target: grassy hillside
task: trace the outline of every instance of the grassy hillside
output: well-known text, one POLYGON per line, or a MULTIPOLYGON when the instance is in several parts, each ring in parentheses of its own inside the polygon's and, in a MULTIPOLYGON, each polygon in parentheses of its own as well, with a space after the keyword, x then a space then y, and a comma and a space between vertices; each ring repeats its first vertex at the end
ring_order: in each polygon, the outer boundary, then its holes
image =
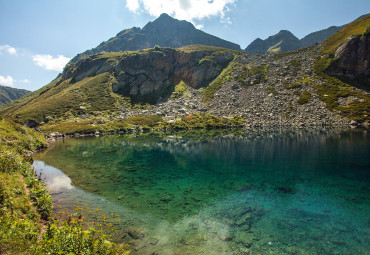
POLYGON ((30 91, 21 89, 18 89, 0 85, 0 107, 3 105, 10 103, 10 102, 22 97, 29 93, 30 93, 30 91))
MULTIPOLYGON (((107 116, 121 111, 122 107, 130 109, 142 108, 141 102, 133 104, 130 97, 123 96, 119 93, 113 92, 113 86, 118 83, 117 79, 126 72, 119 67, 120 61, 130 61, 134 63, 142 61, 137 68, 145 69, 146 64, 145 60, 154 61, 149 67, 161 65, 168 66, 174 64, 166 61, 172 61, 172 53, 177 59, 177 55, 186 54, 185 61, 189 61, 189 57, 194 56, 200 60, 195 63, 191 62, 191 68, 197 68, 197 66, 215 66, 218 57, 225 53, 236 55, 239 52, 232 50, 210 46, 197 45, 193 46, 188 46, 178 49, 157 48, 135 51, 115 52, 101 53, 91 56, 86 61, 70 65, 65 73, 44 87, 2 108, 0 111, 18 122, 25 123, 29 120, 38 125, 43 122, 72 119, 77 116, 86 115, 92 116, 96 114, 107 116), (95 65, 102 69, 107 68, 107 71, 96 75, 89 75, 80 79, 75 77, 80 77, 91 69, 94 70, 95 65), (166 56, 168 50, 171 53, 166 56), (165 56, 162 58, 157 56, 165 56), (117 72, 115 68, 119 69, 117 72)), ((176 90, 175 78, 173 78, 173 86, 168 88, 165 92, 170 96, 172 92, 176 90)), ((215 90, 212 86, 212 89, 205 92, 207 97, 211 97, 215 90)))
POLYGON ((96 230, 89 227, 77 213, 68 215, 69 220, 64 221, 51 218, 52 206, 52 200, 47 189, 39 177, 35 174, 31 165, 31 158, 24 155, 25 154, 46 146, 46 140, 42 134, 31 129, 22 126, 0 116, 0 239, 0 254, 7 254, 126 254, 130 253, 121 246, 117 246, 107 240, 107 236, 97 228, 96 230))

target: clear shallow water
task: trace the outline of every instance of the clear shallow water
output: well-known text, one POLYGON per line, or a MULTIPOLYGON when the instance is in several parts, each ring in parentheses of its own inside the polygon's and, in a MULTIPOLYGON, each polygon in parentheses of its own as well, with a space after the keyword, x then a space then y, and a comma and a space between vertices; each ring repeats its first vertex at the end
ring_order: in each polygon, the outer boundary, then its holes
POLYGON ((120 241, 133 244, 138 254, 150 254, 154 252, 161 254, 370 254, 370 136, 362 132, 344 132, 340 130, 317 130, 239 131, 232 133, 217 131, 187 132, 168 134, 138 134, 70 139, 56 142, 53 148, 37 155, 34 165, 37 171, 43 172, 56 204, 73 208, 73 202, 84 202, 94 208, 101 208, 105 214, 115 213, 120 215, 120 222, 116 238, 120 241), (145 233, 145 238, 135 239, 127 234, 127 228, 135 228, 145 233))

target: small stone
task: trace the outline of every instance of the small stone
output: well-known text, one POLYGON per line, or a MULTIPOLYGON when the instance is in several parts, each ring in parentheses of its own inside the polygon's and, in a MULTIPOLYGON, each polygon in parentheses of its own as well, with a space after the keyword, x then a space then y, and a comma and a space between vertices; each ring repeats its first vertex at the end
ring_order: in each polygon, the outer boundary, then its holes
POLYGON ((159 239, 154 239, 150 241, 151 246, 152 245, 156 245, 159 241, 159 239))
POLYGON ((53 132, 49 134, 50 137, 54 137, 53 138, 62 136, 62 134, 58 132, 53 132))
POLYGON ((51 116, 47 116, 44 118, 44 122, 47 123, 53 119, 51 116))
POLYGON ((100 124, 105 124, 105 120, 103 119, 99 119, 97 123, 100 124))
POLYGON ((350 123, 351 126, 358 126, 358 123, 356 121, 352 120, 350 123))
POLYGON ((146 233, 138 229, 134 228, 129 228, 128 231, 128 235, 134 239, 141 239, 145 237, 146 235, 146 233))

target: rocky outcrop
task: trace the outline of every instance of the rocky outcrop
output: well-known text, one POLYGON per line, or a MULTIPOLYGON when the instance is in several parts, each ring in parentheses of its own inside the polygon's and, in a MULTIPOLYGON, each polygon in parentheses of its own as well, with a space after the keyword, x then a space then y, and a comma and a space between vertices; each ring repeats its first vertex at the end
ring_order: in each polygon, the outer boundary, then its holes
POLYGON ((368 33, 363 35, 349 38, 348 40, 337 48, 335 52, 334 61, 332 61, 326 71, 328 74, 347 79, 355 80, 356 82, 369 88, 370 84, 370 34, 368 33))
POLYGON ((219 75, 222 71, 233 59, 234 55, 231 51, 223 50, 217 50, 187 51, 168 48, 157 48, 139 52, 118 55, 115 59, 110 58, 109 54, 105 56, 104 54, 94 55, 88 58, 68 67, 64 72, 62 76, 64 80, 72 78, 72 82, 77 82, 83 80, 84 78, 98 75, 107 72, 114 74, 115 82, 112 83, 112 88, 114 92, 125 97, 130 97, 133 103, 149 103, 153 104, 164 98, 168 98, 174 90, 174 86, 182 81, 189 87, 196 89, 206 86, 219 75))
POLYGON ((220 47, 236 50, 240 50, 240 46, 236 44, 206 33, 195 28, 190 22, 177 20, 166 14, 162 14, 159 18, 152 22, 150 22, 142 28, 135 27, 130 29, 123 30, 114 37, 94 48, 78 55, 70 61, 74 63, 89 56, 102 52, 136 51, 142 49, 152 48, 157 45, 161 47, 166 47, 177 48, 189 45, 193 45, 197 44, 220 47))

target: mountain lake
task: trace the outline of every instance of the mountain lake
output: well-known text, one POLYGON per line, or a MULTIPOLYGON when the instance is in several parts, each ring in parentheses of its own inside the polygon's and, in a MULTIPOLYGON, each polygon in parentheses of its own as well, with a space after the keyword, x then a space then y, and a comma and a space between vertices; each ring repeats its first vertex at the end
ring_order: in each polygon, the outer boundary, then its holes
POLYGON ((45 180, 54 200, 54 215, 62 215, 61 211, 82 213, 88 217, 98 219, 104 224, 111 224, 118 229, 112 233, 115 242, 129 244, 133 254, 342 254, 370 254, 370 135, 364 130, 356 130, 314 128, 310 129, 244 130, 206 130, 163 133, 142 133, 63 139, 51 144, 50 148, 35 155, 34 168, 45 180))

